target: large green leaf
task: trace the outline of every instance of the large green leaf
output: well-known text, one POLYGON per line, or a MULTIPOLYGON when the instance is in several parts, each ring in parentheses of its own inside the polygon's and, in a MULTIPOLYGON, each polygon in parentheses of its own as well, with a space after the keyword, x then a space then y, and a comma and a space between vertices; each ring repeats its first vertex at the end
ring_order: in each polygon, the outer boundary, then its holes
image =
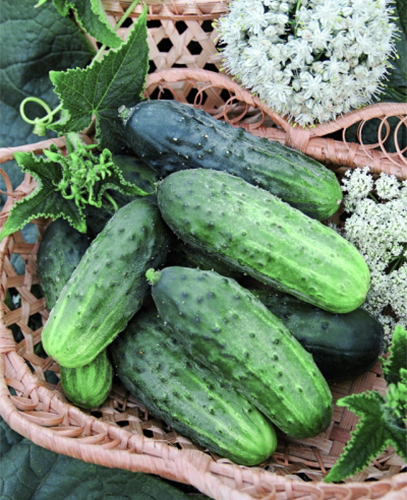
MULTIPOLYGON (((61 17, 51 3, 36 9, 32 0, 1 0, 0 17, 0 116, 0 147, 9 147, 38 141, 39 137, 32 133, 33 127, 22 120, 19 111, 20 102, 29 95, 41 98, 52 108, 58 104, 58 100, 49 77, 49 70, 63 70, 76 67, 83 67, 89 63, 94 54, 94 50, 71 19, 61 17)), ((10 177, 15 188, 22 180, 23 174, 15 162, 8 162, 2 166, 10 177)), ((44 111, 39 105, 31 104, 26 107, 28 117, 43 116, 44 111)), ((0 189, 5 190, 5 185, 0 175, 0 189)), ((47 136, 56 135, 49 130, 47 136)))
POLYGON ((121 45, 119 49, 110 51, 101 61, 96 60, 86 69, 75 69, 64 72, 51 72, 50 76, 55 86, 55 90, 61 101, 65 113, 59 121, 53 124, 49 128, 60 133, 79 132, 86 128, 91 122, 93 116, 97 117, 97 136, 100 140, 101 146, 115 152, 120 141, 117 125, 119 123, 118 110, 121 105, 130 106, 140 100, 145 85, 145 81, 148 69, 148 50, 146 16, 147 12, 146 7, 137 22, 133 27, 127 41, 121 45))
POLYGON ((0 460, 1 477, 0 482, 0 496, 2 500, 50 500, 58 498, 60 500, 98 500, 102 499, 117 500, 187 500, 189 497, 181 491, 157 477, 141 473, 133 473, 129 471, 115 468, 109 468, 88 463, 62 455, 56 454, 44 448, 35 445, 27 439, 23 439, 7 451, 0 460))
POLYGON ((79 23, 87 33, 94 37, 98 41, 110 47, 116 48, 119 47, 122 41, 110 24, 102 4, 100 0, 52 0, 59 13, 63 16, 67 16, 71 8, 74 10, 79 23))

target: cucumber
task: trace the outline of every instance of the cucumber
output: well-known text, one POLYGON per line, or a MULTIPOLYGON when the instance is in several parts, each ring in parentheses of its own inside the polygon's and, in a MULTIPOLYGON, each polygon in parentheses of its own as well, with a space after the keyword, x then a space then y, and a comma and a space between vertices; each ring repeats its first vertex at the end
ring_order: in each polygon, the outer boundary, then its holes
POLYGON ((46 301, 46 305, 49 310, 53 308, 58 297, 63 287, 82 258, 90 243, 88 236, 78 231, 69 224, 66 220, 59 218, 52 222, 46 229, 40 242, 37 254, 37 272, 46 301))
POLYGON ((145 278, 145 271, 152 265, 160 265, 165 260, 168 247, 168 231, 155 204, 151 200, 144 198, 137 198, 117 211, 102 231, 93 241, 62 291, 42 331, 42 340, 45 351, 61 365, 70 368, 79 367, 89 363, 123 330, 131 317, 139 310, 148 291, 148 284, 145 278))
MULTIPOLYGON (((113 155, 114 164, 119 167, 123 176, 126 181, 134 184, 146 192, 151 193, 154 197, 155 189, 155 183, 159 181, 158 176, 153 170, 143 163, 136 157, 128 155, 113 155)), ((91 205, 87 205, 85 209, 86 220, 88 229, 87 234, 93 239, 103 229, 107 222, 114 214, 116 210, 114 206, 109 199, 105 197, 101 208, 91 205)), ((126 195, 115 189, 111 189, 106 191, 117 205, 120 208, 136 198, 137 196, 126 195)))
POLYGON ((238 279, 243 277, 242 273, 230 266, 224 260, 216 258, 216 255, 211 255, 187 244, 178 238, 174 238, 172 242, 166 263, 167 266, 180 266, 199 268, 205 270, 213 270, 224 276, 231 277, 235 279, 238 279))
POLYGON ((168 323, 176 340, 184 346, 190 357, 212 370, 215 376, 229 381, 231 385, 287 435, 297 438, 306 438, 314 436, 326 429, 332 418, 332 396, 326 381, 317 367, 312 357, 300 344, 279 319, 275 316, 251 293, 231 278, 224 277, 215 272, 183 267, 166 267, 160 271, 148 270, 147 277, 152 286, 152 296, 162 320, 168 323))
POLYGON ((101 405, 107 398, 111 390, 114 372, 112 364, 108 356, 107 350, 103 349, 89 364, 76 368, 67 368, 60 365, 60 374, 61 386, 66 397, 74 404, 79 407, 86 409, 94 408, 101 405))
POLYGON ((342 197, 341 187, 334 173, 322 164, 298 151, 287 147, 277 142, 255 136, 242 128, 237 128, 226 122, 221 122, 202 110, 172 100, 147 100, 139 103, 131 109, 121 111, 125 121, 124 139, 129 147, 164 178, 175 171, 194 168, 206 168, 226 171, 270 192, 312 217, 321 220, 328 218, 338 210, 342 197))
POLYGON ((367 372, 377 361, 379 356, 385 347, 384 332, 382 324, 368 312, 360 307, 351 312, 343 314, 329 313, 289 295, 270 290, 251 290, 252 293, 265 304, 268 309, 281 320, 306 350, 311 353, 317 365, 326 379, 336 381, 353 378, 367 372))
POLYGON ((243 397, 233 390, 222 379, 213 376, 211 372, 191 359, 159 317, 155 308, 139 311, 124 330, 109 347, 112 354, 118 377, 133 396, 143 403, 152 413, 177 431, 201 446, 243 465, 256 465, 264 461, 274 452, 277 442, 275 431, 271 423, 243 397))
POLYGON ((283 292, 288 293, 328 311, 340 313, 350 312, 363 304, 369 288, 370 276, 368 266, 356 247, 330 228, 311 218, 264 190, 251 185, 245 181, 228 173, 206 169, 196 169, 175 172, 159 183, 157 197, 158 205, 165 221, 178 237, 190 245, 216 256, 242 272, 283 292))

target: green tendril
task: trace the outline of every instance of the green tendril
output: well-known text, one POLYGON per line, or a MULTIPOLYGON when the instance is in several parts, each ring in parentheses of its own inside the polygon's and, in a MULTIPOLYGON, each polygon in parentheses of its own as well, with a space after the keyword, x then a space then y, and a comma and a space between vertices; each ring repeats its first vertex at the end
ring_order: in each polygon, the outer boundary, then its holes
MULTIPOLYGON (((65 156, 51 148, 44 152, 49 159, 57 162, 61 165, 62 171, 62 179, 55 185, 55 189, 61 193, 62 197, 68 200, 74 200, 76 205, 80 208, 84 208, 87 204, 100 207, 103 201, 95 199, 95 188, 100 181, 105 179, 113 174, 112 170, 114 165, 110 151, 106 149, 99 155, 94 155, 92 151, 96 145, 92 144, 89 145, 82 142, 78 134, 68 133, 66 136, 66 143, 68 154, 65 156)), ((117 206, 113 200, 109 196, 108 198, 116 208, 117 206)))
POLYGON ((53 116, 61 109, 62 105, 59 106, 53 110, 41 99, 36 97, 26 97, 20 104, 20 114, 23 120, 27 123, 34 125, 33 133, 39 136, 44 136, 46 132, 46 127, 53 122, 53 116), (41 106, 45 110, 47 114, 41 118, 37 117, 33 119, 28 118, 25 112, 25 107, 28 102, 33 102, 41 106))

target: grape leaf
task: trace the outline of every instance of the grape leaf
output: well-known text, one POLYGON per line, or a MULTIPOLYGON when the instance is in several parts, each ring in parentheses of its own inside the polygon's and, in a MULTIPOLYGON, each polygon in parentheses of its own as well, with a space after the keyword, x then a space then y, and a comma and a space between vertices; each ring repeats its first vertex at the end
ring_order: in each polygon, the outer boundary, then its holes
POLYGON ((68 15, 71 8, 75 13, 78 24, 90 35, 100 42, 111 48, 118 48, 122 42, 121 38, 117 34, 109 22, 106 13, 100 0, 52 0, 60 15, 64 17, 68 15))
POLYGON ((101 145, 115 152, 122 142, 120 138, 120 120, 118 116, 118 108, 122 105, 132 105, 139 100, 144 89, 148 66, 147 24, 146 25, 147 12, 146 7, 133 27, 127 41, 116 50, 110 50, 101 61, 94 60, 90 66, 85 69, 75 69, 64 72, 51 71, 50 76, 63 107, 66 112, 57 123, 51 124, 48 128, 60 133, 75 132, 80 132, 90 125, 93 116, 96 115, 96 133, 101 145))

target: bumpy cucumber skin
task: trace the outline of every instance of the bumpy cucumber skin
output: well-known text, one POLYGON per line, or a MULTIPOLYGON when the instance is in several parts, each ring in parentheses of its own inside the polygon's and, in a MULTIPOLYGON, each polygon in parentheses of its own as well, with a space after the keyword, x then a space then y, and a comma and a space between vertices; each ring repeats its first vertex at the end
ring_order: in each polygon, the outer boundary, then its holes
POLYGON ((342 192, 335 174, 322 164, 298 151, 287 147, 277 142, 255 136, 242 128, 237 128, 226 122, 221 122, 202 110, 175 101, 161 100, 142 101, 131 109, 131 114, 125 123, 124 135, 129 147, 163 177, 180 170, 195 168, 207 168, 226 171, 271 192, 310 216, 319 220, 324 220, 336 212, 342 199, 342 192))
POLYGON ((158 187, 158 205, 166 223, 185 242, 213 255, 260 281, 331 312, 344 313, 355 309, 363 303, 369 289, 370 275, 366 262, 356 248, 332 229, 311 218, 264 190, 253 186, 241 179, 224 172, 205 169, 194 169, 174 173, 161 181, 158 187))
POLYGON ((46 301, 46 305, 49 310, 53 308, 58 297, 63 287, 80 261, 87 249, 90 243, 88 236, 79 232, 69 224, 66 220, 59 218, 52 222, 45 231, 41 240, 37 255, 37 272, 46 301))
POLYGON ((60 365, 60 375, 61 385, 64 393, 69 400, 77 406, 86 409, 90 409, 101 405, 107 398, 111 390, 114 373, 113 366, 109 358, 107 350, 105 349, 88 364, 77 368, 67 368, 60 365))
POLYGON ((330 313, 302 301, 290 295, 268 290, 251 290, 254 295, 265 304, 268 309, 281 320, 306 350, 312 354, 317 365, 326 379, 333 381, 349 379, 364 373, 375 364, 384 348, 384 329, 380 322, 363 308, 358 308, 349 313, 341 314, 330 313))
POLYGON ((329 425, 332 415, 332 396, 326 381, 320 372, 311 356, 280 321, 251 293, 231 278, 224 277, 213 271, 174 266, 165 268, 152 277, 148 272, 149 279, 152 284, 152 296, 160 315, 170 326, 176 339, 184 345, 190 356, 206 366, 217 375, 229 381, 232 386, 243 395, 287 435, 298 438, 305 438, 317 435, 329 425))
MULTIPOLYGON (((159 179, 155 171, 146 165, 142 163, 140 159, 136 157, 127 155, 113 155, 113 161, 120 169, 125 181, 129 182, 137 186, 146 192, 150 193, 154 196, 156 183, 159 179)), ((109 219, 114 215, 115 209, 112 203, 105 197, 102 207, 96 207, 92 205, 87 205, 85 212, 88 231, 86 232, 93 240, 104 227, 109 219)), ((123 206, 136 198, 137 196, 126 195, 113 188, 107 191, 114 200, 119 208, 123 206)))
POLYGON ((277 443, 274 427, 253 405, 208 370, 191 359, 174 337, 168 327, 164 325, 155 308, 138 312, 125 329, 109 347, 112 354, 117 373, 122 382, 132 395, 142 402, 155 416, 160 418, 174 429, 203 447, 243 465, 257 465, 269 457, 275 450, 277 443))
POLYGON ((199 268, 205 270, 213 270, 224 276, 231 277, 235 279, 238 279, 243 277, 242 273, 237 270, 222 259, 218 259, 215 255, 211 255, 187 244, 178 238, 174 238, 172 243, 170 249, 166 263, 167 266, 181 266, 199 268))
POLYGON ((168 231, 156 206, 145 198, 138 198, 118 210, 102 231, 93 241, 61 293, 42 332, 42 340, 45 351, 61 365, 67 367, 78 367, 90 363, 114 338, 126 325, 129 320, 140 308, 148 290, 148 284, 145 278, 145 272, 153 263, 158 266, 165 261, 168 248, 168 231))

